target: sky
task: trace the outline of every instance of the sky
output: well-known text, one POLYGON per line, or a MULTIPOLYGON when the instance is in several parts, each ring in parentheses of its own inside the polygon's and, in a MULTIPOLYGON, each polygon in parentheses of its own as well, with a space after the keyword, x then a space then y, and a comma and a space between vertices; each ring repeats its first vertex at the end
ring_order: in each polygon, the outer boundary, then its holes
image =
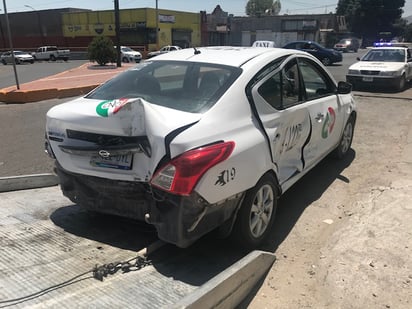
MULTIPOLYGON (((37 10, 64 8, 70 7, 97 10, 106 10, 113 9, 114 5, 113 0, 32 0, 3 0, 0 4, 0 14, 4 12, 3 1, 5 1, 8 13, 37 10)), ((241 16, 245 15, 245 7, 248 0, 158 0, 158 7, 161 9, 167 9, 192 12, 206 11, 207 13, 211 13, 218 3, 223 10, 236 16, 241 16)), ((301 0, 297 1, 289 0, 281 0, 281 9, 280 14, 319 14, 333 12, 334 14, 338 0, 301 0)), ((156 0, 119 0, 119 8, 121 9, 149 7, 156 8, 156 0)), ((412 0, 406 0, 405 3, 403 17, 407 17, 412 15, 412 0)))

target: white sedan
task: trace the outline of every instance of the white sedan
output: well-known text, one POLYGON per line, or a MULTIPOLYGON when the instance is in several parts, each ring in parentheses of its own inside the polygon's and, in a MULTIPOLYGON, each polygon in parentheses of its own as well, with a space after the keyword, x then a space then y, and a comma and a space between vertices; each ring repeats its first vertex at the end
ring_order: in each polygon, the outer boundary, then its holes
POLYGON ((270 233, 274 220, 278 198, 326 156, 331 153, 340 159, 350 151, 357 114, 350 84, 343 82, 337 83, 319 60, 307 53, 290 49, 239 47, 207 47, 195 49, 184 49, 148 60, 108 81, 85 96, 52 108, 47 112, 46 135, 46 150, 55 161, 63 193, 75 203, 89 210, 143 220, 155 226, 160 239, 185 248, 204 235, 218 228, 221 235, 231 236, 242 245, 251 248, 259 246, 270 233))
POLYGON ((151 58, 162 54, 168 53, 174 51, 176 51, 182 49, 178 46, 168 45, 167 46, 163 46, 160 50, 156 51, 149 52, 147 55, 147 58, 151 58))
POLYGON ((16 64, 29 63, 33 64, 34 60, 33 56, 26 52, 20 51, 14 51, 12 54, 11 50, 3 53, 0 57, 0 61, 5 65, 9 63, 13 63, 13 57, 16 64))
POLYGON ((376 47, 369 50, 364 56, 360 58, 358 62, 350 66, 346 78, 347 82, 351 83, 355 89, 363 86, 367 86, 385 88, 390 87, 400 91, 404 89, 406 85, 406 83, 412 80, 412 57, 411 50, 405 47, 376 47))
POLYGON ((140 62, 142 58, 142 54, 139 52, 127 46, 120 46, 121 57, 121 61, 127 63, 131 62, 134 63, 138 63, 140 62))

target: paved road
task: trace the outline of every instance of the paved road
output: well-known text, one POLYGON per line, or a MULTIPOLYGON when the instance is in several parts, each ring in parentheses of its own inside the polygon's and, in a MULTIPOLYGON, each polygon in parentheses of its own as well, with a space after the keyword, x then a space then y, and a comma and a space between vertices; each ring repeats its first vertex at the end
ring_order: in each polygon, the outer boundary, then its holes
MULTIPOLYGON (((89 61, 86 60, 70 60, 66 62, 62 61, 50 62, 44 61, 40 62, 36 62, 33 64, 28 64, 16 65, 19 84, 22 84, 48 76, 52 75, 77 67, 89 61)), ((0 89, 15 85, 16 83, 13 65, 9 64, 10 65, 0 65, 0 89)))

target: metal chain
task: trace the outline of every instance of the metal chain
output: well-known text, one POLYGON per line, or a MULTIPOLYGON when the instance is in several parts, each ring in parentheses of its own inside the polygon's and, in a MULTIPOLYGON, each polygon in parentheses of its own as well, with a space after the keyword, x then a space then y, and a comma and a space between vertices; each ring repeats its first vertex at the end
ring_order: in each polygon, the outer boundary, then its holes
POLYGON ((105 264, 100 266, 96 265, 93 270, 93 277, 98 280, 103 281, 103 279, 109 275, 113 275, 120 270, 124 273, 128 272, 133 271, 139 270, 144 267, 152 264, 152 261, 147 259, 146 257, 138 256, 137 257, 128 261, 124 262, 117 262, 105 264), (135 263, 131 263, 134 259, 135 263))

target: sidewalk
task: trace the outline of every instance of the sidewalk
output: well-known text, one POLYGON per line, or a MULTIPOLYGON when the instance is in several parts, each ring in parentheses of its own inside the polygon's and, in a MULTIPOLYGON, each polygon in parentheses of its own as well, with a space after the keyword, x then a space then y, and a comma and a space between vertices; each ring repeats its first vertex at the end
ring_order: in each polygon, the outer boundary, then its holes
POLYGON ((15 85, 6 88, 0 89, 0 102, 9 103, 23 103, 34 102, 51 99, 78 96, 85 94, 99 85, 121 72, 136 65, 135 63, 122 63, 121 67, 113 65, 100 66, 94 63, 85 63, 79 67, 37 80, 27 83, 21 84, 18 91, 15 85))

